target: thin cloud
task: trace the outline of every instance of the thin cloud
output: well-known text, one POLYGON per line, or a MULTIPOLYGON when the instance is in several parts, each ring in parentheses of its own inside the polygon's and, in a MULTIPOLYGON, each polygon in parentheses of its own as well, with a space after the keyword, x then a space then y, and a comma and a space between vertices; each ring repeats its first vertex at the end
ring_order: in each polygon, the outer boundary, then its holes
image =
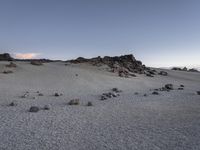
POLYGON ((20 59, 32 59, 36 58, 41 54, 37 53, 15 53, 14 56, 15 58, 20 59))

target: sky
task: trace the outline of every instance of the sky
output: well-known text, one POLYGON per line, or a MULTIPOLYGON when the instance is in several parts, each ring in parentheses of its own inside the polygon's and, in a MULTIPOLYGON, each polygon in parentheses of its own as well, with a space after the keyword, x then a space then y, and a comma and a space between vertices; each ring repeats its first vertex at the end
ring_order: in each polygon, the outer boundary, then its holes
POLYGON ((200 66, 200 0, 0 0, 0 53, 6 52, 10 53, 17 58, 38 58, 61 59, 63 60, 72 59, 80 56, 89 58, 99 56, 110 56, 128 54, 133 54, 138 59, 148 66, 159 67, 182 66, 200 66))

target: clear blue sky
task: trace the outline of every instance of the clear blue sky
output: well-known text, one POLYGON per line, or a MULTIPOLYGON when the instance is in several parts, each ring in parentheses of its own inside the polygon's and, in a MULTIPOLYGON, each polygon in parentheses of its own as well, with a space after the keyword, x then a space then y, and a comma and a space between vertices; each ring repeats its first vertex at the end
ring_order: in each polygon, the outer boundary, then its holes
POLYGON ((64 60, 81 56, 87 57, 111 55, 117 55, 133 53, 137 59, 141 60, 146 64, 150 66, 174 66, 179 65, 183 66, 188 65, 200 65, 200 0, 0 0, 0 52, 8 52, 13 54, 22 53, 32 53, 41 54, 37 57, 42 57, 54 59, 64 59, 64 60))

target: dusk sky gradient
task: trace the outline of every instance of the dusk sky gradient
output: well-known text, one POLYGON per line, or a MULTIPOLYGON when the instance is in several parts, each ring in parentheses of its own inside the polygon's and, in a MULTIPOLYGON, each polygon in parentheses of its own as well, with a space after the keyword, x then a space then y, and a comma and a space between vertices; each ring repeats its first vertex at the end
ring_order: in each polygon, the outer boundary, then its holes
POLYGON ((104 56, 107 55, 112 56, 132 53, 138 59, 148 66, 162 67, 177 66, 200 66, 200 0, 69 0, 0 0, 0 53, 8 52, 14 55, 24 56, 25 54, 40 58, 61 59, 65 60, 81 56, 86 57, 104 56))

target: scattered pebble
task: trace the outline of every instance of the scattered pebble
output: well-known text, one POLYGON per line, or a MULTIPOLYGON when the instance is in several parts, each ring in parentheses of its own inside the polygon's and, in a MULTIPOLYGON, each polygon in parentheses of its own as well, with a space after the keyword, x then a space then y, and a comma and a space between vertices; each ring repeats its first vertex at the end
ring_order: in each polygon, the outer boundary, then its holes
POLYGON ((11 106, 16 106, 18 105, 14 102, 12 102, 8 105, 11 106))
POLYGON ((87 106, 93 106, 92 102, 89 101, 87 104, 87 106))
POLYGON ((46 110, 50 110, 50 107, 47 105, 45 105, 43 109, 46 110))
POLYGON ((61 96, 63 94, 55 93, 54 96, 57 97, 61 96))
POLYGON ((197 95, 200 95, 200 91, 197 91, 197 95))
POLYGON ((2 72, 5 74, 10 74, 14 72, 10 70, 6 70, 2 72))
POLYGON ((107 100, 107 98, 103 95, 102 94, 100 100, 107 100))
POLYGON ((167 76, 168 74, 168 73, 164 71, 160 71, 158 74, 163 76, 167 76))
POLYGON ((137 92, 135 92, 134 95, 139 95, 139 93, 137 92))
POLYGON ((151 93, 154 95, 159 95, 159 93, 155 91, 151 93))
POLYGON ((178 90, 184 90, 184 88, 180 87, 179 86, 178 90))
POLYGON ((44 94, 40 93, 39 92, 38 96, 44 96, 44 94))
POLYGON ((120 90, 117 88, 113 88, 112 91, 118 93, 122 92, 122 90, 120 90))
POLYGON ((39 111, 39 107, 35 106, 31 106, 29 110, 29 112, 38 112, 39 111))
POLYGON ((73 99, 69 101, 68 104, 69 105, 79 105, 80 104, 79 99, 73 99))
POLYGON ((173 90, 173 84, 167 84, 166 83, 165 88, 169 90, 173 90))

